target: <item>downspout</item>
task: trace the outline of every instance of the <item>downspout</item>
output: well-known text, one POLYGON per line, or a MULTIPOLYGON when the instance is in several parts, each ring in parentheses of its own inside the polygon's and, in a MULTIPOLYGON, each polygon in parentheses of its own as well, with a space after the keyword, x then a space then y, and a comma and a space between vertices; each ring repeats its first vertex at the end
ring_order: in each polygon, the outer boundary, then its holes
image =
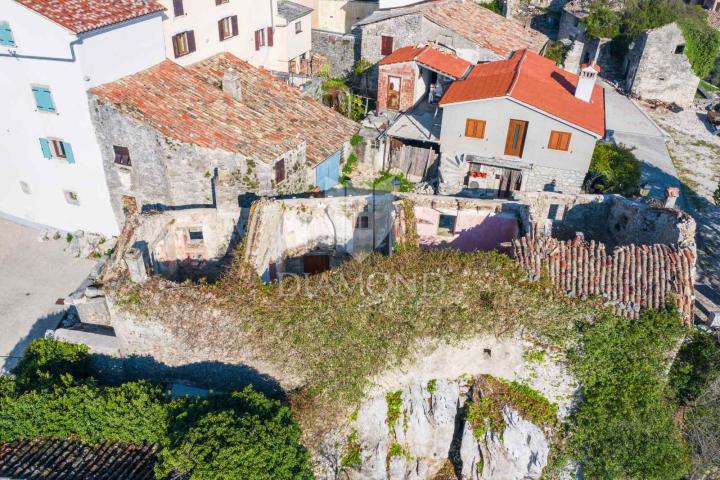
POLYGON ((20 59, 39 60, 66 62, 72 63, 76 61, 77 57, 76 53, 74 49, 75 45, 82 44, 83 40, 80 38, 78 38, 69 43, 70 52, 71 54, 70 58, 65 58, 51 57, 28 55, 17 54, 16 51, 10 51, 10 53, 0 53, 0 57, 4 57, 20 59))

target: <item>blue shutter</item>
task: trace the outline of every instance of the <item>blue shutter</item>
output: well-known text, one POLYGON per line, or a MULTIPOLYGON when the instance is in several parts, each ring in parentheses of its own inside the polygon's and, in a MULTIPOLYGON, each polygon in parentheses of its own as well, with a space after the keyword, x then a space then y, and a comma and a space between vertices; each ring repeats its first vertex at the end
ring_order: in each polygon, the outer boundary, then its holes
POLYGON ((32 89, 35 99, 38 110, 48 112, 55 112, 55 108, 50 90, 47 87, 33 86, 32 89))
POLYGON ((0 24, 0 45, 9 46, 15 46, 14 38, 8 22, 2 21, 0 24))
POLYGON ((50 159, 52 158, 52 154, 50 148, 48 140, 44 138, 40 138, 39 140, 41 147, 43 155, 46 159, 50 159))
POLYGON ((63 142, 63 146, 65 151, 66 157, 67 162, 71 164, 75 164, 75 161, 72 149, 70 144, 66 142, 63 142))

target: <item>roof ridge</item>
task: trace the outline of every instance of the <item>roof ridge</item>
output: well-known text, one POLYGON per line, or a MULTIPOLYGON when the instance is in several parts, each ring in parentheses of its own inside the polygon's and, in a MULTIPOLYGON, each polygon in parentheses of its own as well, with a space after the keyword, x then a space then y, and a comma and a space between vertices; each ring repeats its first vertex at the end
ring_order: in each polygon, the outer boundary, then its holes
MULTIPOLYGON (((511 96, 519 78, 520 74, 520 70, 522 65, 524 61, 527 56, 527 49, 522 49, 522 55, 518 61, 517 65, 516 65, 512 80, 509 88, 506 94, 511 96)), ((518 51, 512 55, 514 56, 518 51)))

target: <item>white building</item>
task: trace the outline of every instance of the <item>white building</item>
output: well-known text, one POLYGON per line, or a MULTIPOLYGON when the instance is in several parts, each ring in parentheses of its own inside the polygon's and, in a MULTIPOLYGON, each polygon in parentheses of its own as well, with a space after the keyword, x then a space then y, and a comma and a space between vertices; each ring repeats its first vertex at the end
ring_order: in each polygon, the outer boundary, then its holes
POLYGON ((106 234, 116 234, 119 230, 111 205, 99 148, 89 113, 87 89, 111 81, 161 62, 164 58, 161 18, 163 6, 153 0, 86 0, 82 1, 0 0, 0 109, 4 114, 0 118, 0 212, 23 221, 71 231, 79 229, 106 234))
POLYGON ((184 66, 198 62, 225 51, 256 66, 271 70, 288 71, 290 61, 300 62, 302 55, 308 57, 311 49, 310 26, 312 10, 286 0, 159 0, 166 8, 163 18, 163 25, 167 57, 184 66))

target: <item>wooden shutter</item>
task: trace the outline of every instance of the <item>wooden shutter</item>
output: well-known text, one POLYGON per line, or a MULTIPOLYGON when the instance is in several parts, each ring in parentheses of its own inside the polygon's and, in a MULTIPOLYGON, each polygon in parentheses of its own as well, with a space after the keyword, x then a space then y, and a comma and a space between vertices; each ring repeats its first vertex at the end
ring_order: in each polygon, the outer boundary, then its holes
POLYGON ((48 159, 52 159, 52 154, 50 149, 49 142, 48 140, 44 138, 40 138, 39 140, 44 158, 48 159))
POLYGON ((256 32, 255 30, 255 49, 257 52, 260 48, 261 32, 262 34, 261 30, 257 30, 256 32))
POLYGON ((224 19, 222 19, 218 21, 218 26, 219 40, 222 41, 225 39, 224 32, 223 23, 224 25, 224 19))
POLYGON ((284 159, 280 159, 275 165, 274 167, 275 171, 275 180, 278 184, 285 180, 285 166, 284 159))
POLYGON ((223 2, 223 0, 215 0, 216 7, 217 5, 221 5, 223 2))
POLYGON ((49 88, 37 86, 33 86, 32 91, 36 102, 36 106, 40 111, 51 112, 56 112, 55 108, 49 88))
POLYGON ((484 138, 486 122, 483 120, 471 119, 467 119, 466 122, 465 136, 468 137, 477 138, 481 139, 484 138))
POLYGON ((267 30, 268 42, 268 46, 271 47, 274 45, 274 28, 272 27, 268 27, 267 30))
POLYGON ((13 35, 8 22, 2 21, 0 24, 0 45, 9 46, 15 46, 13 35))
POLYGON ((239 31, 238 26, 238 22, 237 15, 231 16, 232 33, 233 36, 237 36, 239 31))
POLYGON ((65 152, 67 162, 74 165, 75 161, 73 151, 70 144, 66 142, 62 142, 63 148, 65 152))
POLYGON ((181 34, 177 34, 172 37, 172 41, 174 53, 175 58, 178 58, 180 55, 178 45, 178 38, 179 38, 181 34))
POLYGON ((173 0, 174 14, 175 17, 179 16, 184 15, 184 9, 183 0, 173 0))
POLYGON ((393 46, 394 40, 392 36, 381 36, 381 54, 384 55, 390 55, 393 51, 393 46))
POLYGON ((548 148, 556 150, 568 151, 571 138, 571 134, 567 132, 551 131, 548 148))
POLYGON ((191 30, 187 32, 188 49, 188 53, 190 53, 195 52, 196 48, 195 39, 193 30, 191 30))

